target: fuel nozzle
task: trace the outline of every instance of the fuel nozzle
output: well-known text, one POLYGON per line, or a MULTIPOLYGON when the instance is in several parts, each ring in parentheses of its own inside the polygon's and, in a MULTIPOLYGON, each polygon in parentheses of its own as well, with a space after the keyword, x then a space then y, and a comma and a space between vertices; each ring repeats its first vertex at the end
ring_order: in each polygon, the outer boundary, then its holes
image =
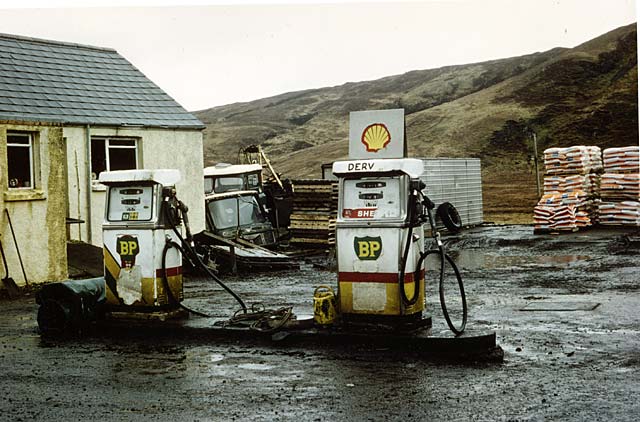
POLYGON ((190 226, 188 216, 188 206, 186 206, 183 202, 178 200, 178 207, 183 219, 185 227, 186 233, 186 239, 193 248, 194 245, 192 235, 190 230, 190 226))
POLYGON ((164 186, 162 192, 163 199, 165 202, 170 200, 176 198, 176 190, 174 186, 164 186))
POLYGON ((423 214, 424 214, 421 202, 420 203, 419 198, 422 194, 422 190, 425 186, 423 182, 419 179, 415 179, 410 181, 409 188, 409 223, 413 226, 417 226, 423 222, 423 214))
POLYGON ((435 208, 435 204, 429 197, 425 196, 423 196, 423 204, 428 210, 432 210, 435 208))
POLYGON ((177 199, 175 187, 171 186, 163 187, 162 194, 163 199, 164 215, 168 221, 167 222, 170 226, 175 227, 181 224, 180 211, 180 201, 177 199))
POLYGON ((165 204, 168 216, 169 222, 174 228, 178 225, 184 222, 186 233, 186 241, 192 246, 194 246, 188 218, 188 206, 177 198, 175 186, 170 186, 168 187, 163 187, 163 200, 165 204))

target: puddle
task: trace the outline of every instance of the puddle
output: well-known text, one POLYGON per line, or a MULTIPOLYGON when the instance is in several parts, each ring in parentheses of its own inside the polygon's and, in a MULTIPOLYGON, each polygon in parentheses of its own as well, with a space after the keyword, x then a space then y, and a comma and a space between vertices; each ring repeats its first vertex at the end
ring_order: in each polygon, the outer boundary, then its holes
POLYGON ((218 362, 223 360, 224 359, 224 355, 220 354, 212 354, 210 357, 210 362, 218 362))
MULTIPOLYGON (((459 268, 468 270, 483 269, 495 269, 528 266, 544 266, 549 265, 560 266, 567 265, 591 259, 591 256, 584 255, 501 255, 479 252, 475 250, 463 250, 461 251, 452 251, 448 252, 454 260, 459 268)), ((438 260, 436 256, 430 256, 427 260, 427 268, 437 268, 439 264, 438 260)))
POLYGON ((260 371, 264 371, 273 369, 275 367, 272 365, 262 364, 250 363, 246 363, 244 364, 240 364, 239 363, 238 368, 243 369, 260 371))

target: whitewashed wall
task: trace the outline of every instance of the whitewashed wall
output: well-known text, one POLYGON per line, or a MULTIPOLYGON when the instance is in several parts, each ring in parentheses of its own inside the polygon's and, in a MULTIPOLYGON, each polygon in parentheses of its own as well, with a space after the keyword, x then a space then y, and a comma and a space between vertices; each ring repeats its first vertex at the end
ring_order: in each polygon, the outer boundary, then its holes
MULTIPOLYGON (((25 280, 21 270, 16 246, 13 239, 5 209, 9 212, 28 280, 32 284, 64 280, 67 276, 67 264, 65 218, 66 208, 65 185, 64 145, 62 137, 62 128, 54 125, 36 124, 0 123, 0 236, 8 262, 9 274, 19 286, 25 286, 25 280), (28 132, 34 135, 33 150, 35 187, 31 189, 8 189, 6 130, 28 132)), ((5 277, 5 270, 0 259, 1 277, 5 277)))
MULTIPOLYGON (((205 229, 203 174, 203 138, 200 130, 181 130, 134 128, 112 128, 90 127, 90 136, 117 136, 138 138, 139 168, 152 169, 178 169, 181 174, 181 180, 176 187, 178 196, 189 208, 189 216, 192 232, 197 233, 205 229)), ((87 142, 87 127, 64 127, 67 149, 67 169, 69 208, 69 217, 85 220, 84 224, 71 226, 71 239, 88 242, 88 234, 89 228, 86 190, 87 186, 88 170, 86 146, 87 142)), ((91 195, 91 238, 89 242, 97 246, 102 246, 102 227, 105 197, 104 187, 94 186, 91 195)))

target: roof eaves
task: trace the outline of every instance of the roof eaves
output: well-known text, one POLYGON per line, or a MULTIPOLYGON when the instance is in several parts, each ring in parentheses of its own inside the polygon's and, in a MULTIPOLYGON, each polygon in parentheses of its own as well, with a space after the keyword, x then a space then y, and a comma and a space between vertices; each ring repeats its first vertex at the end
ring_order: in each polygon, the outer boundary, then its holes
POLYGON ((11 39, 11 40, 31 42, 46 46, 51 45, 64 46, 98 51, 109 52, 117 52, 115 49, 81 44, 68 42, 50 40, 30 37, 17 35, 12 34, 0 33, 0 38, 11 39))

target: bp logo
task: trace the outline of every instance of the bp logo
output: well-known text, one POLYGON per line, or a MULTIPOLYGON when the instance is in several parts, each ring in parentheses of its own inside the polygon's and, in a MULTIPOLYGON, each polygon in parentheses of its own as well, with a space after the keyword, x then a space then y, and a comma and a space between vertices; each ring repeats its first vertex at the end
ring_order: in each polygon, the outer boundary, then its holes
POLYGON ((356 237, 354 239, 354 249, 357 256, 360 260, 377 260, 381 254, 382 246, 382 242, 381 237, 363 237, 362 238, 356 237))
POLYGON ((121 259, 121 264, 123 268, 130 268, 134 266, 136 257, 139 252, 139 245, 137 237, 129 235, 124 235, 116 238, 116 252, 120 255, 121 259))
POLYGON ((367 152, 376 152, 386 147, 391 142, 391 136, 387 127, 381 123, 375 123, 366 127, 363 132, 361 137, 361 141, 365 146, 367 152))

